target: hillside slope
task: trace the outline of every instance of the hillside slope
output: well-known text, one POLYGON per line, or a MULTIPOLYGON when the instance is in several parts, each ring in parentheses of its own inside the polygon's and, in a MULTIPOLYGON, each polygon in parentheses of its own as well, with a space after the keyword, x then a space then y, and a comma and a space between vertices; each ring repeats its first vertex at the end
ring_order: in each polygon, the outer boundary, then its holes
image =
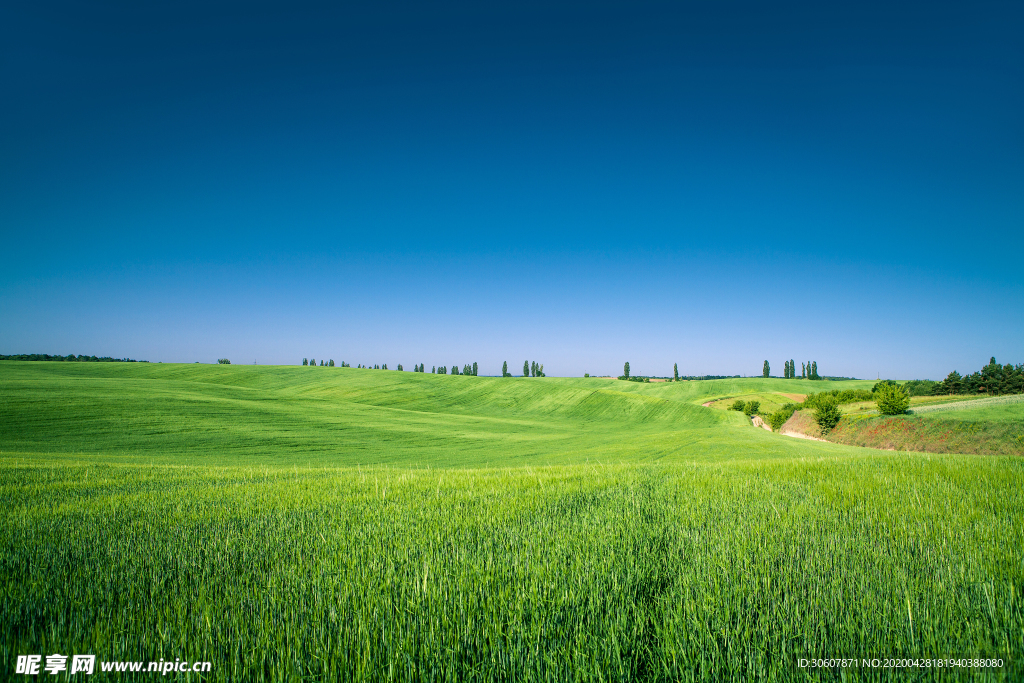
POLYGON ((473 466, 529 464, 561 464, 586 461, 644 461, 701 457, 726 457, 737 446, 765 456, 783 455, 808 447, 753 432, 741 415, 706 409, 699 405, 709 397, 755 391, 805 391, 822 383, 765 379, 646 384, 589 378, 487 378, 345 368, 163 364, 93 364, 6 362, 0 364, 0 451, 109 455, 177 460, 201 457, 206 463, 284 463, 300 457, 305 464, 412 464, 424 466, 473 466))

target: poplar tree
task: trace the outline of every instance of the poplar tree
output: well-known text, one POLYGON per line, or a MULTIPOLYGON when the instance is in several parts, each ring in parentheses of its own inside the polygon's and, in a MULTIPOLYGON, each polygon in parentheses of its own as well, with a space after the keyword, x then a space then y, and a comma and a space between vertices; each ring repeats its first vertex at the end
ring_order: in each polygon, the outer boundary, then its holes
POLYGON ((503 361, 502 373, 502 377, 508 377, 509 375, 508 370, 508 366, 507 361, 503 361))
POLYGON ((767 379, 770 375, 770 367, 769 363, 766 359, 763 364, 763 377, 767 379))
POLYGON ((679 380, 678 369, 678 365, 676 362, 674 365, 674 381, 678 382, 679 380))
POLYGON ((624 363, 624 371, 623 373, 624 377, 628 379, 630 375, 630 365, 628 361, 624 363))
POLYGON ((473 362, 472 369, 472 375, 474 376, 478 376, 478 366, 477 362, 473 362))
POLYGON ((303 366, 307 366, 308 364, 308 360, 307 358, 303 358, 302 364, 303 366))
POLYGON ((523 372, 523 376, 525 377, 529 377, 530 376, 529 369, 529 361, 524 360, 523 372))

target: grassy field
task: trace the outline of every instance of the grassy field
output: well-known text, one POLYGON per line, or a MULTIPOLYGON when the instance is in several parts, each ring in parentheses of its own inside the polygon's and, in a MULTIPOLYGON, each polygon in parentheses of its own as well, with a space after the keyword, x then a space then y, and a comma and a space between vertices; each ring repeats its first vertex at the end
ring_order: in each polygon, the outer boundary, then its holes
MULTIPOLYGON (((645 384, 599 379, 480 378, 335 368, 5 362, 0 365, 0 656, 10 667, 18 653, 94 653, 102 660, 209 659, 211 680, 840 680, 840 672, 798 669, 799 657, 996 657, 1004 667, 939 673, 932 669, 845 670, 845 680, 1019 680, 1024 673, 1024 565, 1024 468, 1020 457, 893 453, 793 439, 750 427, 740 413, 700 407, 714 397, 819 391, 822 382, 761 379, 645 384)), ((871 382, 828 384, 861 388, 871 382)))
POLYGON ((975 421, 1009 422, 1024 423, 1024 395, 1018 394, 944 403, 936 405, 929 405, 918 407, 912 407, 912 413, 916 415, 927 415, 932 416, 937 413, 943 413, 956 412, 955 416, 941 416, 945 417, 954 417, 961 420, 975 421))
MULTIPOLYGON (((913 408, 912 414, 892 417, 849 415, 826 437, 831 441, 845 444, 895 450, 920 450, 936 453, 970 453, 988 455, 1002 454, 1024 456, 1024 396, 1007 396, 931 404, 913 408)), ((809 414, 794 419, 791 427, 797 428, 799 422, 803 432, 816 436, 824 436, 811 422, 809 414)))

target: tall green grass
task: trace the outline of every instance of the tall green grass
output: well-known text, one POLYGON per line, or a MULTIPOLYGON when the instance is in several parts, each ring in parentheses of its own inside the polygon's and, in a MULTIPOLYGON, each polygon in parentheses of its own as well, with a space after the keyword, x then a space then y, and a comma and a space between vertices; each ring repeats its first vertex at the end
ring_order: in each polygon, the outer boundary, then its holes
MULTIPOLYGON (((553 680, 840 680, 840 673, 797 669, 799 657, 999 657, 1003 669, 965 673, 979 679, 1016 680, 1024 676, 1024 613, 1021 608, 1024 468, 1020 457, 904 454, 793 440, 750 427, 743 416, 699 407, 711 387, 582 380, 503 380, 390 372, 271 369, 232 374, 236 366, 147 368, 132 373, 67 374, 0 367, 0 659, 10 672, 17 654, 93 653, 103 660, 209 659, 212 680, 553 680)), ((845 680, 949 680, 933 671, 845 671, 845 680)), ((774 391, 770 380, 751 380, 744 393, 774 391)), ((719 395, 740 393, 744 383, 731 381, 719 395)))
POLYGON ((941 413, 954 411, 958 412, 957 419, 968 419, 994 421, 1015 421, 1024 423, 1024 394, 993 397, 914 407, 911 412, 916 415, 923 414, 941 413))

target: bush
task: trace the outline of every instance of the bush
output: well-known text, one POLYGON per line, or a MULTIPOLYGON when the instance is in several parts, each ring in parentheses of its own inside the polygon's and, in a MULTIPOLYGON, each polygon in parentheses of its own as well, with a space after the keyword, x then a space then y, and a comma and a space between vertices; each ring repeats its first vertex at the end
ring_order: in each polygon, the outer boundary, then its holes
POLYGON ((906 412, 910 403, 910 394, 902 387, 894 383, 879 386, 875 394, 875 401, 878 406, 879 413, 883 415, 898 415, 906 412))
POLYGON ((776 411, 768 415, 768 422, 773 432, 778 432, 789 418, 789 415, 781 411, 776 411))
POLYGON ((743 411, 746 415, 750 416, 758 414, 759 408, 759 401, 749 401, 743 411))
POLYGON ((911 380, 906 382, 903 386, 907 391, 910 396, 925 396, 932 395, 935 389, 941 383, 930 380, 911 380))
POLYGON ((871 392, 874 394, 878 392, 882 387, 889 386, 898 386, 896 382, 892 380, 882 380, 873 385, 871 392))
POLYGON ((743 411, 745 407, 744 401, 740 400, 736 400, 729 409, 736 411, 743 411))
POLYGON ((838 424, 842 417, 842 413, 840 409, 838 400, 830 396, 826 396, 818 400, 816 409, 814 415, 815 422, 820 426, 823 431, 829 432, 838 424))
POLYGON ((218 365, 219 364, 230 364, 230 360, 226 358, 222 358, 217 360, 218 365))
POLYGON ((767 416, 769 425, 771 426, 773 432, 778 432, 793 414, 797 408, 797 404, 789 403, 783 406, 777 411, 771 413, 767 416))
POLYGON ((875 396, 867 390, 832 390, 818 393, 811 393, 807 395, 803 404, 805 407, 814 408, 818 407, 818 402, 824 400, 833 400, 838 404, 852 403, 852 402, 872 400, 875 396))

